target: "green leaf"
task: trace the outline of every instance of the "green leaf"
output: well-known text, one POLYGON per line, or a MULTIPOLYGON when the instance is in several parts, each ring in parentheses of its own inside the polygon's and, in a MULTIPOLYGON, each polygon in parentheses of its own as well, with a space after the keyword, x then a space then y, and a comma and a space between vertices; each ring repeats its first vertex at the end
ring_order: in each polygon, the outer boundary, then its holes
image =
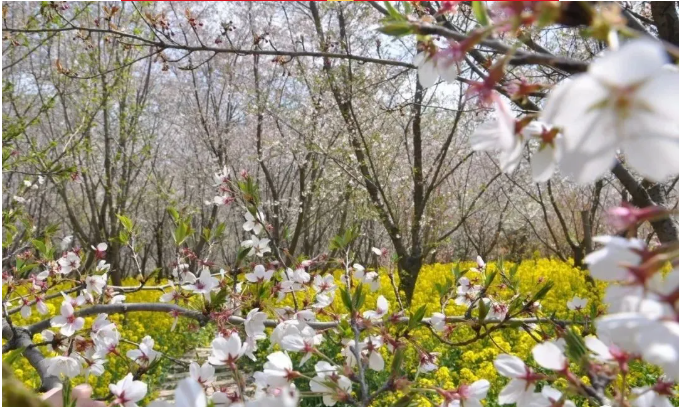
POLYGON ((410 406, 412 401, 413 401, 413 394, 408 394, 404 396, 403 396, 392 405, 394 407, 408 407, 410 406))
POLYGON ((45 243, 41 241, 36 239, 32 239, 31 241, 34 246, 38 251, 41 255, 42 255, 46 254, 46 250, 47 251, 45 243))
POLYGON ((382 33, 391 36, 400 37, 408 35, 413 34, 413 29, 410 23, 406 21, 399 21, 395 22, 387 22, 380 26, 377 30, 382 33))
POLYGON ((26 348, 25 347, 21 347, 16 349, 15 349, 6 354, 3 358, 3 363, 5 363, 9 365, 12 365, 23 353, 26 348))
POLYGON ((573 328, 569 328, 566 333, 564 337, 566 344, 565 352, 568 357, 573 361, 580 362, 583 358, 587 356, 588 352, 583 339, 580 335, 573 330, 573 328))
POLYGON ((359 310, 365 301, 365 294, 363 288, 363 284, 359 284, 355 290, 353 296, 352 301, 353 309, 355 310, 359 310))
POLYGON ((487 289, 489 288, 498 273, 497 270, 494 270, 494 271, 490 273, 486 276, 484 288, 487 289))
POLYGON ((384 5, 390 17, 395 20, 402 20, 406 19, 394 8, 390 1, 383 1, 384 5))
POLYGON ((423 305, 416 310, 409 319, 408 325, 408 329, 410 330, 414 329, 419 326, 419 325, 422 321, 426 311, 426 305, 423 305))
POLYGON ((168 207, 167 210, 170 215, 175 222, 175 223, 179 222, 179 214, 177 210, 173 207, 168 207))
POLYGON ((222 305, 226 302, 227 296, 227 291, 225 286, 216 293, 212 292, 210 296, 211 297, 210 304, 210 308, 214 310, 216 310, 222 307, 222 305))
POLYGON ((123 226, 126 231, 131 232, 133 228, 133 223, 131 219, 123 215, 117 213, 117 217, 123 226))
POLYGON ((391 376, 396 377, 402 374, 402 366, 404 361, 405 351, 404 347, 397 348, 392 361, 391 368, 391 376))
POLYGON ((488 314, 489 310, 489 308, 486 303, 483 299, 478 300, 479 306, 478 322, 482 323, 488 314))
POLYGON ((540 288, 536 294, 531 298, 527 305, 529 306, 535 302, 540 300, 544 298, 554 285, 554 283, 550 281, 540 288))
POLYGON ((345 306, 348 310, 349 312, 353 312, 352 301, 352 300, 349 293, 346 289, 342 289, 340 290, 341 294, 341 298, 345 306))
POLYGON ((249 253, 250 249, 249 247, 241 247, 239 250, 238 255, 237 253, 236 265, 238 265, 246 258, 248 253, 249 253))
POLYGON ((472 6, 473 12, 478 22, 483 26, 489 26, 489 20, 488 16, 484 2, 478 1, 473 1, 472 6))

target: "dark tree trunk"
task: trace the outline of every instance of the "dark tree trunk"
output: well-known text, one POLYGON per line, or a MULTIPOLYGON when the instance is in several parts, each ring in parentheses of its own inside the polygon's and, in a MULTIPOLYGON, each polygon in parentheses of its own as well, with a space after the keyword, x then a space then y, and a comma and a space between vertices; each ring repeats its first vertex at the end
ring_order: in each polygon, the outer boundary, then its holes
POLYGON ((399 285, 404 292, 406 297, 406 304, 410 305, 412 300, 418 275, 422 265, 422 256, 406 256, 401 258, 398 263, 399 269, 400 284, 399 285))
MULTIPOLYGON (((639 183, 621 163, 617 163, 612 170, 613 173, 616 177, 626 189, 632 198, 632 203, 637 207, 642 208, 655 205, 659 205, 663 206, 663 195, 655 184, 639 183), (654 198, 660 202, 655 201, 654 198)), ((676 222, 671 218, 665 218, 651 223, 651 224, 660 242, 673 242, 678 240, 678 228, 676 222)))
POLYGON ((676 2, 672 1, 671 2, 653 1, 651 4, 651 8, 654 24, 659 32, 659 37, 677 46, 679 43, 679 27, 678 14, 676 11, 676 2))

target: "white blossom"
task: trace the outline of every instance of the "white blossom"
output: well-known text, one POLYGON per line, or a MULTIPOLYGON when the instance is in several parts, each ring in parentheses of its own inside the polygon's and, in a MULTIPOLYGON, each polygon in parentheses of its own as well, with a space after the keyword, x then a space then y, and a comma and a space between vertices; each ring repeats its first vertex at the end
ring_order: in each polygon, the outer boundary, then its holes
POLYGON ((55 317, 51 319, 51 326, 60 327, 61 334, 68 337, 73 335, 77 331, 83 328, 85 320, 81 317, 76 317, 74 314, 74 308, 70 302, 62 302, 61 309, 61 315, 55 317))
POLYGON ((134 380, 132 373, 128 373, 123 379, 114 384, 113 383, 109 384, 109 390, 115 397, 113 404, 119 404, 125 407, 138 407, 136 403, 144 398, 147 392, 147 384, 141 381, 134 380))
POLYGON ((561 171, 580 183, 590 183, 602 175, 614 165, 617 150, 622 150, 626 158, 626 163, 646 178, 655 181, 662 181, 665 177, 678 174, 679 161, 678 142, 678 73, 676 68, 668 68, 666 52, 659 42, 646 39, 631 40, 619 50, 610 52, 591 63, 587 73, 572 76, 570 80, 563 81, 549 96, 540 119, 561 128, 564 135, 564 149, 560 165, 561 171))
POLYGON ((274 270, 266 270, 263 265, 256 265, 251 273, 247 273, 245 276, 246 280, 252 283, 261 283, 270 281, 274 273, 274 270))

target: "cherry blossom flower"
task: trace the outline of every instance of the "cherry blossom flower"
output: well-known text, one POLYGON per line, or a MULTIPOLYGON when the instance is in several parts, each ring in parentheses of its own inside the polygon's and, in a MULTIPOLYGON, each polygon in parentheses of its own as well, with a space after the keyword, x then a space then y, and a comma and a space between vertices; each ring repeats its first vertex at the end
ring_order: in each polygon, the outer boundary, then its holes
POLYGON ((259 239, 256 235, 251 235, 251 239, 243 241, 241 244, 242 247, 250 248, 250 249, 247 255, 250 256, 256 255, 262 258, 264 254, 271 252, 271 250, 268 245, 271 240, 267 238, 259 239))
POLYGON ((310 391, 322 394, 322 399, 325 406, 333 406, 339 401, 345 401, 351 392, 352 386, 350 379, 342 375, 336 373, 337 368, 324 361, 320 361, 315 366, 316 376, 310 382, 310 391), (334 386, 330 385, 328 382, 334 383, 334 386))
POLYGON ((286 385, 294 379, 300 376, 298 372, 294 371, 291 359, 286 353, 278 351, 267 355, 267 361, 264 365, 261 377, 267 385, 275 387, 281 387, 286 385))
POLYGON ((608 305, 608 309, 609 313, 625 313, 630 312, 642 314, 652 319, 659 319, 665 317, 672 317, 676 314, 674 308, 667 302, 662 302, 662 297, 659 295, 670 294, 678 287, 677 283, 678 279, 677 271, 669 274, 667 278, 662 278, 661 273, 657 273, 648 281, 647 286, 636 284, 630 284, 612 285, 607 287, 604 298, 604 302, 608 305))
POLYGON ((476 262, 477 266, 476 268, 470 268, 470 271, 477 272, 481 272, 485 270, 486 268, 486 264, 481 256, 478 255, 476 258, 476 262))
POLYGON ((378 273, 374 271, 373 271, 366 273, 364 276, 363 282, 368 285, 371 291, 375 292, 380 289, 380 281, 378 273))
POLYGON ((274 270, 266 270, 263 265, 257 265, 253 268, 253 272, 249 273, 245 275, 246 280, 252 283, 262 283, 270 281, 274 273, 274 270))
POLYGON ((434 353, 424 353, 424 352, 420 354, 419 361, 418 372, 424 373, 428 373, 437 369, 438 367, 436 363, 438 359, 434 353))
POLYGON ((495 359, 494 364, 499 374, 512 380, 503 388, 499 394, 498 399, 498 404, 512 404, 516 403, 519 406, 530 406, 542 396, 539 394, 535 393, 535 382, 543 377, 536 374, 518 357, 505 354, 501 354, 495 359))
POLYGON ((636 396, 631 404, 635 407, 673 407, 673 404, 670 399, 672 397, 674 398, 678 396, 673 389, 675 387, 673 383, 661 381, 660 379, 654 386, 650 386, 632 389, 632 393, 636 396))
POLYGON ((567 308, 570 310, 576 311, 580 311, 584 309, 587 305, 588 301, 588 299, 577 297, 579 296, 574 296, 571 300, 567 302, 567 308))
POLYGON ((431 56, 424 52, 419 52, 413 59, 412 63, 418 68, 418 78, 420 85, 424 88, 432 87, 436 82, 439 76, 437 68, 437 60, 435 55, 431 56))
POLYGON ((331 293, 327 294, 317 294, 315 297, 315 303, 311 305, 313 308, 320 309, 327 307, 332 304, 334 300, 334 295, 332 291, 331 293))
POLYGON ((208 267, 203 267, 199 278, 192 283, 184 286, 184 288, 197 294, 202 294, 208 301, 210 298, 210 294, 214 288, 218 286, 219 282, 216 278, 212 276, 210 271, 208 267))
POLYGON ((222 194, 224 195, 220 195, 214 196, 214 197, 212 201, 205 201, 205 204, 208 205, 225 206, 230 204, 235 201, 234 197, 228 194, 222 194))
POLYGON ((568 367, 568 360, 564 355, 562 350, 554 342, 546 342, 536 345, 532 350, 532 354, 537 364, 544 368, 560 372, 566 371, 568 367))
POLYGON ((301 285, 303 285, 307 283, 311 280, 311 278, 310 274, 305 271, 304 268, 295 268, 297 269, 293 270, 288 269, 287 271, 289 276, 292 276, 292 280, 297 283, 301 285))
POLYGON ((580 183, 591 183, 614 165, 617 150, 621 149, 625 153, 626 163, 646 178, 659 182, 668 176, 679 174, 678 131, 679 124, 678 77, 677 68, 668 68, 666 52, 660 43, 647 39, 637 39, 629 42, 616 51, 610 51, 590 65, 587 73, 572 76, 570 80, 563 81, 549 96, 540 119, 561 128, 564 135, 564 150, 560 165, 562 172, 580 183))
POLYGON ((352 267, 354 279, 355 278, 359 280, 363 280, 365 275, 365 269, 361 264, 355 263, 354 263, 352 267))
POLYGON ((21 298, 22 306, 20 310, 21 316, 25 319, 31 316, 32 310, 30 302, 28 298, 21 298))
POLYGON ((67 275, 76 270, 80 267, 81 261, 80 257, 74 252, 71 251, 66 253, 63 257, 60 258, 57 262, 60 267, 59 272, 60 274, 67 275))
POLYGON ((534 121, 527 123, 517 121, 512 113, 509 103, 495 93, 491 98, 494 102, 496 118, 477 127, 470 138, 472 149, 476 151, 500 151, 498 156, 500 169, 505 173, 511 173, 516 169, 521 160, 525 144, 530 138, 543 132, 543 126, 539 123, 534 121))
POLYGON ((174 405, 166 401, 155 401, 149 404, 148 407, 208 407, 208 401, 202 386, 197 381, 190 377, 184 379, 178 383, 174 393, 174 405))
POLYGON ((177 290, 175 289, 175 285, 171 280, 169 283, 171 290, 161 295, 159 299, 160 302, 177 302, 181 297, 181 293, 177 290))
POLYGON ((118 354, 117 347, 119 343, 120 336, 117 331, 112 331, 116 334, 109 336, 100 337, 94 340, 96 348, 95 353, 92 357, 99 358, 103 358, 110 354, 118 354))
POLYGON ((227 184, 230 180, 231 175, 229 170, 225 165, 222 170, 218 171, 219 172, 214 173, 214 179, 215 183, 214 186, 219 186, 223 184, 227 184))
POLYGON ((378 320, 382 319, 389 311, 389 304, 384 296, 380 295, 377 300, 376 305, 376 310, 369 310, 364 312, 363 315, 364 319, 378 320))
POLYGON ((138 407, 136 403, 144 398, 147 392, 147 384, 141 381, 134 380, 132 373, 128 373, 123 379, 114 384, 109 384, 109 390, 115 397, 113 404, 116 405, 120 405, 124 407, 138 407))
POLYGON ((60 327, 60 333, 65 336, 70 337, 77 331, 83 328, 84 324, 84 318, 75 316, 73 305, 69 302, 63 301, 61 307, 61 315, 51 318, 51 326, 56 327, 60 327))
POLYGON ((285 350, 304 353, 304 355, 300 361, 300 367, 316 352, 316 348, 323 340, 323 336, 315 332, 311 327, 307 326, 301 330, 294 326, 293 328, 286 330, 286 335, 281 340, 281 347, 285 350))
POLYGON ((172 275, 175 279, 179 279, 181 284, 191 284, 196 281, 196 276, 191 272, 189 270, 189 265, 185 263, 181 263, 173 268, 172 275))
POLYGON ((598 236, 593 238, 593 241, 604 244, 604 247, 587 255, 584 260, 589 267, 591 274, 596 278, 608 281, 625 280, 631 278, 632 274, 626 266, 638 266, 641 261, 640 253, 645 250, 647 245, 644 241, 637 239, 630 239, 614 236, 598 236))
POLYGON ((605 315, 595 320, 596 329, 598 336, 609 343, 614 344, 622 350, 631 354, 640 354, 641 350, 639 344, 639 334, 641 330, 646 330, 654 321, 639 313, 630 312, 628 313, 620 313, 605 315))
POLYGON ((98 272, 108 272, 110 269, 111 265, 105 262, 107 261, 104 260, 100 260, 97 264, 97 265, 95 270, 98 272))
POLYGON ((65 236, 60 243, 60 247, 62 252, 68 250, 73 242, 74 238, 72 235, 67 235, 69 236, 65 236))
POLYGON ((231 365, 243 355, 244 349, 241 339, 236 333, 234 333, 228 337, 230 338, 218 337, 212 341, 212 353, 208 360, 213 365, 231 365))
POLYGON ((368 367, 375 371, 380 371, 384 370, 385 363, 383 358, 379 351, 383 344, 382 337, 378 336, 368 336, 364 341, 363 351, 366 355, 368 360, 368 367))
POLYGON ((124 302, 127 296, 120 294, 110 297, 112 298, 109 300, 109 304, 119 304, 124 302))
POLYGON ((679 379, 679 373, 680 369, 679 358, 680 329, 678 323, 674 321, 656 321, 646 326, 638 332, 639 336, 638 345, 641 350, 642 358, 649 363, 657 365, 661 367, 666 375, 677 382, 679 379))
POLYGON ((153 350, 155 342, 150 336, 145 336, 139 345, 138 349, 134 349, 130 350, 126 353, 126 356, 141 365, 148 365, 154 362, 160 355, 157 351, 153 350))
POLYGON ((103 243, 99 243, 95 248, 95 246, 91 246, 91 248, 95 251, 95 255, 97 259, 104 259, 106 255, 106 251, 108 247, 107 243, 101 242, 103 243))
POLYGON ((617 361, 624 371, 627 369, 627 362, 630 356, 628 353, 623 351, 613 344, 606 344, 601 340, 594 336, 590 335, 583 339, 586 346, 593 354, 594 359, 601 362, 617 361))
MULTIPOLYGON (((547 405, 557 407, 557 406, 570 407, 575 407, 575 403, 570 400, 564 400, 563 403, 559 401, 562 400, 562 393, 558 390, 550 386, 546 385, 541 389, 541 395, 550 403, 547 405)), ((535 404, 536 406, 540 406, 541 404, 540 402, 535 404)))
POLYGON ((244 215, 246 221, 243 225, 243 229, 248 232, 251 232, 255 235, 259 235, 262 230, 265 219, 264 215, 258 210, 256 214, 257 216, 257 220, 248 210, 244 215))
POLYGON ((212 382, 215 377, 215 371, 214 367, 207 362, 204 362, 202 366, 195 362, 191 362, 189 367, 190 377, 202 385, 205 385, 212 382))
POLYGON ((314 279, 313 283, 313 287, 318 294, 328 293, 332 293, 336 290, 337 286, 335 284, 334 278, 332 274, 328 274, 323 276, 317 274, 314 279))
POLYGON ((96 341, 99 339, 106 337, 115 337, 119 336, 116 325, 108 320, 108 315, 103 313, 99 313, 93 322, 90 328, 90 335, 93 340, 96 341))
POLYGON ((490 387, 490 383, 486 380, 482 379, 474 382, 470 385, 462 384, 457 388, 456 395, 458 397, 453 399, 444 406, 448 407, 482 407, 481 400, 487 397, 486 396, 490 387))
POLYGON ((432 328, 433 329, 438 332, 441 332, 445 330, 446 326, 446 324, 445 315, 441 313, 437 312, 433 313, 430 319, 430 324, 432 328))
POLYGON ((247 336, 257 340, 266 338, 264 321, 267 319, 267 313, 259 312, 259 308, 254 308, 248 312, 247 316, 244 323, 245 331, 247 336))
POLYGON ((555 171, 558 162, 560 161, 563 149, 563 137, 558 133, 556 129, 552 129, 541 123, 533 121, 534 125, 533 131, 539 130, 536 136, 541 139, 538 147, 531 157, 532 178, 534 182, 539 183, 548 181, 555 171))
POLYGON ((55 351, 55 348, 52 346, 55 336, 54 332, 51 331, 47 329, 43 330, 40 334, 42 337, 43 341, 48 343, 45 347, 51 352, 55 351))
POLYGON ((461 277, 458 281, 459 286, 457 287, 455 303, 459 305, 471 306, 476 299, 482 287, 475 285, 466 277, 461 277))
POLYGON ((46 359, 45 363, 47 366, 46 374, 58 377, 62 375, 69 378, 73 378, 77 376, 81 373, 81 366, 79 362, 76 358, 68 356, 57 356, 55 357, 46 359))
POLYGON ((659 206, 653 206, 642 208, 637 208, 624 201, 621 206, 608 209, 607 212, 607 219, 610 225, 614 227, 618 231, 623 231, 628 229, 645 220, 655 218, 653 217, 661 216, 666 212, 664 208, 659 206))
POLYGON ((104 287, 107 283, 107 273, 102 275, 91 275, 86 277, 85 281, 86 285, 86 289, 88 293, 93 294, 101 295, 104 287))

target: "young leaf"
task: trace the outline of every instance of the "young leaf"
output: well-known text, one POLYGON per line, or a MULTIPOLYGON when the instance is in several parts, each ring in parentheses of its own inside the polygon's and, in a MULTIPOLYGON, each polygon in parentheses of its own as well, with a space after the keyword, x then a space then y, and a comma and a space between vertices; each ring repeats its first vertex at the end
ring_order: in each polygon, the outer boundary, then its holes
POLYGON ((416 328, 421 322, 425 314, 426 310, 426 305, 423 305, 417 309, 409 319, 408 325, 408 329, 411 330, 416 328))
POLYGON ((403 347, 397 348, 392 361, 391 368, 391 376, 396 377, 402 374, 402 365, 404 361, 404 356, 405 352, 403 347))
POLYGON ((117 214, 117 217, 123 226, 126 231, 131 232, 133 227, 133 223, 132 220, 127 217, 123 215, 117 214))
POLYGON ((489 310, 489 308, 486 302, 483 299, 478 302, 479 304, 479 309, 478 320, 481 324, 482 323, 488 314, 489 310))
POLYGON ((5 355, 3 357, 3 364, 12 365, 18 358, 22 356, 23 353, 26 348, 25 347, 21 347, 11 351, 5 355))
POLYGON ((495 278, 497 274, 497 272, 495 269, 494 271, 490 273, 486 276, 484 288, 486 289, 489 288, 495 278))
POLYGON ((179 214, 177 210, 173 207, 168 207, 167 210, 170 215, 175 223, 179 222, 179 214))
POLYGON ((352 300, 348 291, 344 288, 340 290, 341 296, 341 298, 345 306, 348 310, 350 312, 354 311, 353 310, 352 304, 352 300))
POLYGON ((384 5, 390 17, 395 20, 404 20, 404 18, 392 5, 390 1, 383 1, 384 5))
POLYGON ((489 26, 489 20, 488 16, 484 2, 478 1, 472 1, 472 6, 475 17, 482 26, 489 26))

